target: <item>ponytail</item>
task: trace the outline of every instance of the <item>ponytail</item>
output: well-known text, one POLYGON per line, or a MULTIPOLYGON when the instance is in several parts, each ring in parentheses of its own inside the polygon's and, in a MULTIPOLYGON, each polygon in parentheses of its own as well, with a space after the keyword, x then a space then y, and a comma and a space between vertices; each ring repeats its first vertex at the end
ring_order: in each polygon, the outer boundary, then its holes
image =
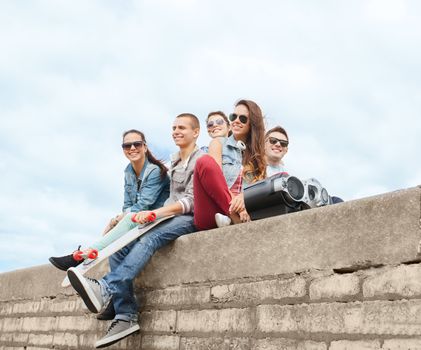
POLYGON ((163 162, 155 158, 149 150, 148 148, 146 154, 146 155, 149 162, 150 162, 156 165, 160 168, 161 180, 165 178, 167 175, 168 170, 166 166, 163 163, 163 162))

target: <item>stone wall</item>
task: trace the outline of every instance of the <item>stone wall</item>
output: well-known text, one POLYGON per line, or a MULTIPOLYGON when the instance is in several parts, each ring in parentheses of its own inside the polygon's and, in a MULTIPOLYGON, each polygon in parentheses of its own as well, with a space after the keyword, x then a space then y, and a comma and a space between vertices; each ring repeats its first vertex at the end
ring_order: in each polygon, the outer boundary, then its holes
MULTIPOLYGON (((110 347, 116 349, 241 349, 260 350, 283 349, 341 350, 362 349, 421 349, 421 266, 417 251, 421 235, 421 188, 417 187, 383 195, 210 231, 200 232, 181 238, 156 254, 135 283, 142 304, 140 318, 141 332, 110 347)), ((0 349, 91 349, 96 339, 105 333, 108 323, 98 321, 86 310, 71 288, 59 288, 64 273, 46 265, 0 275, 0 349)), ((101 275, 107 268, 103 265, 94 275, 101 275)))

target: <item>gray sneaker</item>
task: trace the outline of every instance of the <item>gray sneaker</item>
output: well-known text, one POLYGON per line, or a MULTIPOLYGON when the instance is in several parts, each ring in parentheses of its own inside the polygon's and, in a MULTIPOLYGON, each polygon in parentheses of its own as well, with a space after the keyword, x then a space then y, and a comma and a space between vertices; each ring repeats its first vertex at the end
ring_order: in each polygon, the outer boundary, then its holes
POLYGON ((97 280, 86 277, 84 277, 76 268, 70 267, 67 272, 68 277, 72 286, 81 297, 89 310, 94 313, 99 313, 102 309, 109 302, 110 296, 106 298, 103 297, 102 289, 101 285, 97 280))
POLYGON ((113 320, 109 328, 105 337, 96 342, 95 347, 100 348, 109 346, 119 341, 140 329, 139 324, 135 320, 127 321, 116 319, 118 320, 113 320))

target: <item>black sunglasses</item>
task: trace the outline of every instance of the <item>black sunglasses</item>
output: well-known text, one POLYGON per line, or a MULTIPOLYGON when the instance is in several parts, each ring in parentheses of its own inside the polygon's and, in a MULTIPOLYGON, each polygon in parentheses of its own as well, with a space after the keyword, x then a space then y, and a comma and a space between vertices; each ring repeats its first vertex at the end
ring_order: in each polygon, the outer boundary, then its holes
POLYGON ((269 137, 268 140, 270 144, 275 145, 278 143, 283 147, 288 147, 289 143, 288 141, 279 139, 274 137, 269 137))
POLYGON ((238 118, 242 124, 246 124, 248 120, 248 117, 244 115, 238 115, 234 113, 233 113, 229 115, 229 120, 232 122, 236 120, 238 118))
POLYGON ((142 148, 141 147, 146 143, 143 141, 134 141, 136 142, 132 142, 124 143, 121 145, 124 150, 130 150, 133 145, 136 149, 142 148))
POLYGON ((226 122, 222 119, 218 119, 210 121, 207 124, 207 128, 210 128, 214 126, 214 125, 218 125, 220 126, 224 124, 226 122))

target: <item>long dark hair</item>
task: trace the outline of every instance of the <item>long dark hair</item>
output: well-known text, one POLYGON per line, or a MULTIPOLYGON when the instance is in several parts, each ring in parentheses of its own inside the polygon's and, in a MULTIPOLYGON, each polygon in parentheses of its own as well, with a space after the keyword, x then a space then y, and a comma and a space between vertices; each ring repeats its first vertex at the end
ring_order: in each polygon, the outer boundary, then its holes
POLYGON ((254 101, 248 100, 239 100, 234 106, 243 105, 249 110, 250 130, 247 136, 246 143, 246 149, 243 154, 244 176, 248 182, 253 182, 266 178, 266 172, 265 146, 264 121, 262 112, 259 106, 254 101))
MULTIPOLYGON (((161 179, 164 179, 167 174, 168 170, 164 164, 159 160, 154 157, 150 151, 147 147, 146 156, 148 160, 148 161, 156 165, 160 168, 161 179)), ((123 141, 125 137, 125 136, 132 133, 138 134, 142 139, 142 140, 147 146, 147 142, 144 133, 138 130, 134 129, 130 129, 130 130, 124 132, 123 135, 123 141)))

